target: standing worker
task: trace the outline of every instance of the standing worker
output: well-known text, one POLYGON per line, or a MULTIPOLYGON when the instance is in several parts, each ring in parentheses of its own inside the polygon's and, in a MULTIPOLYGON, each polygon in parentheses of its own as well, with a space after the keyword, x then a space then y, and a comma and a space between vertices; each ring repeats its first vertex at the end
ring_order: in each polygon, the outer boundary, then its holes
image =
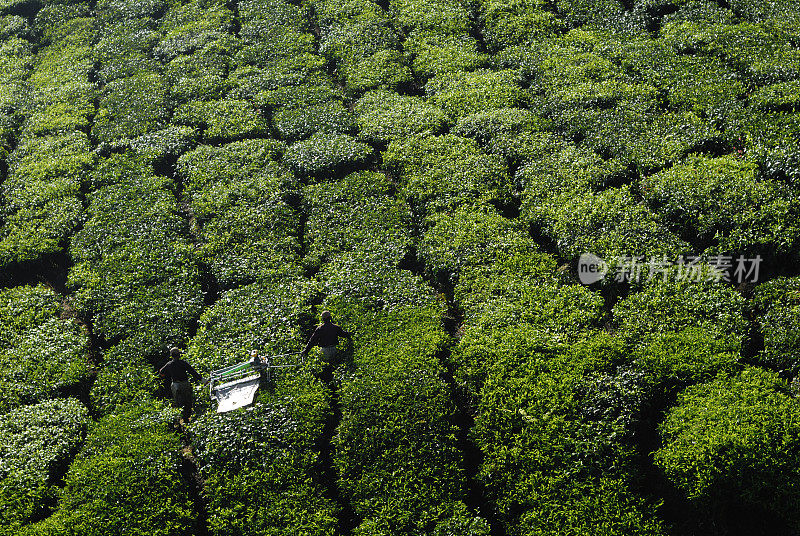
POLYGON ((320 346, 324 357, 329 361, 333 359, 337 352, 337 346, 340 335, 352 341, 352 333, 346 331, 332 322, 332 316, 330 312, 326 310, 321 313, 322 324, 318 326, 310 338, 305 348, 301 353, 305 356, 313 346, 320 346))
POLYGON ((173 400, 173 407, 178 407, 182 408, 182 417, 184 422, 188 423, 193 407, 193 392, 192 387, 189 381, 189 374, 195 381, 206 383, 198 372, 189 364, 181 358, 181 350, 177 348, 172 348, 170 352, 171 360, 164 365, 158 372, 161 377, 168 378, 171 382, 171 389, 173 400))

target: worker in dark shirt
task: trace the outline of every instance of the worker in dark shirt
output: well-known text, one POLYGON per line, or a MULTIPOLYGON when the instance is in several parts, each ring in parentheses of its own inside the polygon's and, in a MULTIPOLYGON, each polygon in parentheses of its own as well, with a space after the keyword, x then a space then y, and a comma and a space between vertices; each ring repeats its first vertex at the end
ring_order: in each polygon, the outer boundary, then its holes
POLYGON ((310 338, 306 346, 302 352, 303 355, 307 354, 313 346, 320 346, 324 357, 330 361, 336 354, 339 337, 344 337, 352 340, 352 333, 346 331, 332 322, 332 315, 328 310, 322 312, 321 316, 322 324, 318 326, 310 338))
POLYGON ((170 352, 171 356, 171 360, 164 365, 160 370, 159 375, 171 381, 171 389, 173 400, 173 407, 178 407, 182 408, 182 417, 184 422, 188 422, 192 412, 193 406, 193 391, 189 379, 190 375, 195 381, 206 383, 198 372, 189 364, 181 358, 181 351, 177 348, 172 348, 170 352))

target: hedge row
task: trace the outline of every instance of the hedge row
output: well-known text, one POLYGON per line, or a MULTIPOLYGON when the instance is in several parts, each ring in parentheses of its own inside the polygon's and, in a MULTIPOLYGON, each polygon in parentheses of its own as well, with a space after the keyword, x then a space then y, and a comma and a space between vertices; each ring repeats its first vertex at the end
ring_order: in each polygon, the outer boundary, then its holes
POLYGON ((193 532, 193 506, 185 479, 181 477, 181 443, 168 424, 175 415, 171 410, 160 410, 151 404, 145 403, 136 408, 105 417, 91 426, 82 449, 64 477, 64 487, 59 494, 58 507, 50 517, 21 529, 17 534, 56 535, 96 535, 115 534, 176 536, 193 532))
POLYGON ((199 315, 203 300, 198 273, 186 235, 186 224, 179 211, 173 191, 174 185, 169 179, 153 175, 150 165, 129 155, 117 155, 101 161, 92 175, 92 181, 98 187, 88 196, 87 221, 71 242, 70 254, 76 263, 70 271, 68 284, 73 290, 71 301, 82 316, 92 319, 94 333, 112 345, 121 343, 136 355, 155 357, 168 346, 184 341, 190 325, 199 315))
POLYGON ((85 330, 72 319, 61 318, 63 312, 60 298, 50 290, 42 286, 34 287, 24 286, 0 291, 0 328, 4 332, 0 337, 0 361, 3 371, 0 378, 3 388, 0 394, 0 414, 23 404, 31 404, 56 397, 86 381, 90 372, 88 353, 89 340, 85 330))
POLYGON ((399 37, 388 15, 379 4, 368 0, 361 0, 354 2, 339 0, 319 0, 312 3, 321 31, 320 52, 335 65, 338 75, 342 80, 349 95, 355 96, 369 90, 380 89, 394 89, 406 86, 412 81, 412 74, 400 49, 399 37))
POLYGON ((455 411, 447 384, 441 379, 444 370, 437 357, 449 342, 442 326, 443 304, 421 278, 399 267, 409 251, 411 222, 408 207, 394 197, 394 188, 384 175, 361 171, 338 181, 309 186, 306 191, 310 212, 305 234, 310 260, 322 264, 316 277, 325 296, 322 305, 332 311, 337 323, 356 332, 355 344, 341 351, 335 378, 342 417, 334 439, 334 465, 338 474, 338 487, 355 512, 358 522, 354 534, 405 534, 411 531, 440 534, 470 530, 475 534, 489 534, 486 522, 468 511, 463 502, 465 491, 464 478, 453 419, 455 411))
POLYGON ((218 147, 203 145, 181 156, 178 160, 177 165, 201 243, 196 255, 201 263, 209 268, 217 283, 224 289, 283 274, 293 274, 298 272, 300 244, 297 230, 300 226, 299 215, 296 209, 298 185, 292 174, 276 161, 285 147, 275 140, 243 140, 218 147))
POLYGON ((92 68, 91 47, 95 32, 93 18, 67 18, 58 25, 47 29, 41 40, 45 45, 37 52, 32 71, 26 82, 28 95, 24 107, 24 119, 16 147, 8 157, 8 176, 2 185, 2 209, 4 222, 0 228, 0 266, 35 261, 48 254, 63 251, 66 241, 82 220, 81 187, 94 160, 90 141, 85 133, 94 110, 94 92, 88 78, 92 68))
MULTIPOLYGON (((337 509, 317 479, 321 436, 326 423, 332 414, 326 386, 318 379, 321 363, 309 357, 305 367, 279 372, 271 385, 264 385, 253 407, 224 414, 215 414, 203 394, 198 397, 202 414, 191 426, 192 441, 205 481, 205 488, 208 499, 209 532, 216 535, 248 534, 253 535, 281 534, 290 526, 302 534, 331 535, 337 531, 337 509)), ((318 295, 318 285, 304 279, 284 274, 279 278, 259 282, 225 291, 201 316, 197 333, 188 346, 189 360, 202 372, 247 360, 251 349, 257 349, 263 356, 298 351, 304 341, 299 327, 311 321, 311 303, 318 295)), ((299 361, 299 356, 279 359, 280 364, 299 361)))
POLYGON ((0 534, 7 535, 19 534, 22 526, 44 516, 53 505, 58 494, 58 489, 55 485, 58 478, 63 474, 65 465, 79 448, 86 434, 88 415, 87 409, 74 399, 44 401, 35 405, 21 406, 0 416, 0 452, 3 461, 0 465, 0 499, 3 505, 0 534))
POLYGON ((470 12, 464 4, 450 0, 439 0, 428 2, 417 0, 398 0, 389 2, 390 10, 396 23, 405 35, 402 48, 412 56, 411 63, 416 78, 423 81, 435 76, 462 71, 471 71, 488 63, 488 56, 481 51, 477 40, 473 35, 474 31, 470 12))

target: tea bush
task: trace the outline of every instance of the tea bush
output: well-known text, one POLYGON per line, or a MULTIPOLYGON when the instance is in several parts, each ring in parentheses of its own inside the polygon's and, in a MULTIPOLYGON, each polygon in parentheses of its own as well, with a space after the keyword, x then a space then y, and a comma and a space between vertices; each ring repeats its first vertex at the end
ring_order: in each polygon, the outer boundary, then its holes
POLYGON ((571 348, 544 335, 530 333, 530 328, 519 326, 497 336, 507 341, 486 365, 487 373, 480 394, 475 425, 470 434, 484 456, 477 478, 485 485, 508 534, 551 534, 592 532, 594 527, 601 527, 604 534, 664 534, 662 523, 656 518, 654 506, 632 491, 635 487, 633 475, 624 473, 632 451, 620 437, 626 431, 615 415, 593 416, 593 407, 597 402, 585 384, 592 375, 607 372, 624 353, 618 342, 605 335, 599 335, 571 348))
POLYGON ((373 91, 367 93, 355 103, 354 110, 356 114, 360 138, 376 143, 387 143, 393 140, 406 138, 418 135, 435 135, 443 133, 449 124, 449 119, 440 108, 428 104, 421 98, 401 95, 387 91, 373 91))
POLYGON ((317 265, 326 258, 340 252, 367 252, 381 255, 381 265, 397 266, 408 253, 411 243, 410 231, 411 217, 407 205, 389 195, 392 186, 384 174, 370 172, 358 172, 349 175, 341 181, 324 183, 308 186, 305 197, 310 206, 305 228, 306 255, 302 263, 307 267, 317 265))
POLYGON ((104 89, 91 134, 103 142, 111 143, 145 134, 165 127, 169 118, 168 88, 159 74, 141 71, 135 75, 112 81, 104 89))
POLYGON ((675 270, 670 270, 665 274, 654 274, 653 278, 645 283, 642 289, 617 302, 613 309, 614 321, 621 335, 634 344, 642 344, 659 334, 681 330, 691 327, 698 327, 722 340, 729 341, 738 348, 747 332, 747 322, 744 316, 744 299, 738 292, 721 282, 705 280, 693 280, 689 277, 677 277, 675 270))
POLYGON ((44 255, 62 250, 65 240, 77 227, 83 216, 83 210, 79 199, 81 184, 94 160, 87 137, 81 132, 74 131, 64 134, 30 138, 21 143, 8 158, 9 177, 2 185, 4 225, 0 229, 0 266, 15 262, 33 261, 44 255))
POLYGON ((481 0, 480 5, 480 19, 484 38, 492 51, 496 52, 507 47, 526 43, 532 39, 538 39, 560 33, 565 29, 564 24, 553 12, 547 9, 547 4, 540 0, 524 0, 519 2, 509 3, 500 2, 495 0, 481 0))
POLYGON ((450 209, 463 204, 479 204, 489 202, 505 203, 510 200, 510 180, 505 163, 499 157, 484 154, 474 140, 448 134, 434 137, 416 137, 393 140, 383 154, 384 164, 390 169, 397 171, 402 178, 401 193, 411 204, 413 209, 430 213, 450 209))
POLYGON ((217 141, 230 141, 248 137, 266 136, 269 132, 268 123, 258 108, 248 101, 239 99, 222 99, 213 101, 197 102, 191 102, 176 109, 173 120, 178 123, 196 126, 203 129, 203 136, 206 140, 217 141))
POLYGON ((317 133, 306 140, 298 142, 288 147, 284 156, 284 161, 300 173, 304 175, 318 176, 324 174, 334 174, 353 167, 358 167, 370 161, 373 155, 373 149, 368 145, 357 141, 351 136, 343 134, 337 134, 317 133))
POLYGON ((793 462, 797 454, 800 431, 797 426, 798 404, 787 392, 787 385, 773 373, 759 369, 749 368, 736 376, 723 376, 713 381, 690 388, 680 395, 678 403, 667 415, 661 427, 663 446, 654 455, 655 462, 697 510, 700 526, 707 525, 712 533, 721 533, 732 526, 772 527, 776 531, 793 531, 797 529, 797 492, 793 483, 797 477, 793 462))
POLYGON ((598 193, 588 191, 568 192, 554 195, 538 206, 531 204, 531 211, 528 216, 532 224, 541 226, 541 230, 556 243, 562 256, 572 258, 588 251, 608 260, 612 257, 631 255, 642 255, 646 258, 667 256, 672 258, 688 250, 688 246, 667 228, 659 215, 637 200, 629 185, 618 188, 610 188, 598 193))
POLYGON ((23 534, 73 534, 98 535, 112 533, 130 535, 150 534, 175 536, 190 532, 193 526, 193 506, 185 481, 180 477, 181 446, 179 437, 170 430, 167 422, 174 416, 174 412, 161 410, 152 405, 144 404, 137 408, 105 417, 91 426, 83 447, 64 478, 65 487, 60 494, 58 507, 51 517, 28 527, 23 534))
POLYGON ((538 254, 538 246, 526 234, 516 227, 514 222, 498 214, 493 207, 461 207, 452 213, 436 214, 425 220, 428 227, 418 244, 418 256, 433 275, 455 280, 462 270, 472 267, 503 262, 515 257, 534 256, 538 254))
POLYGON ((751 305, 757 315, 756 320, 760 335, 763 339, 764 348, 760 357, 764 363, 784 375, 789 374, 796 376, 798 372, 797 349, 800 345, 800 334, 798 320, 800 316, 800 282, 797 277, 789 278, 781 277, 761 284, 756 287, 751 305))
POLYGON ((430 530, 436 524, 456 523, 463 511, 464 479, 456 443, 456 429, 452 421, 454 409, 445 383, 440 377, 442 370, 436 356, 447 345, 447 337, 441 326, 442 304, 431 300, 423 306, 397 305, 387 310, 346 297, 330 296, 324 303, 341 325, 357 328, 357 343, 353 348, 353 372, 342 371, 340 376, 339 401, 343 416, 334 443, 336 449, 333 460, 339 475, 339 485, 362 520, 355 532, 359 534, 401 534, 416 530, 430 530))
POLYGON ((193 364, 199 370, 211 370, 246 360, 251 349, 257 349, 266 355, 270 353, 281 354, 300 348, 303 342, 299 329, 300 321, 307 322, 311 314, 310 303, 318 291, 315 283, 299 278, 285 278, 269 284, 253 284, 224 292, 213 306, 206 309, 200 318, 197 333, 190 343, 188 350, 193 364))
POLYGON ((466 35, 447 35, 432 31, 414 31, 403 43, 404 49, 414 55, 411 63, 417 78, 425 79, 439 75, 457 74, 462 71, 472 71, 486 66, 489 61, 489 57, 479 51, 478 43, 473 37, 466 35))
POLYGON ((354 130, 355 122, 353 116, 340 101, 332 100, 324 103, 296 108, 282 108, 274 112, 273 117, 274 126, 281 138, 291 140, 295 140, 305 138, 317 132, 344 133, 349 133, 354 130))
POLYGON ((514 72, 508 70, 492 71, 482 69, 470 73, 458 72, 438 76, 430 80, 426 86, 426 91, 429 96, 429 102, 442 108, 451 118, 456 119, 470 114, 489 109, 515 107, 525 103, 526 99, 525 94, 519 86, 514 72))
POLYGON ((4 507, 0 519, 2 523, 0 534, 7 535, 18 534, 22 526, 42 516, 54 502, 58 493, 54 480, 58 478, 83 441, 89 420, 87 408, 74 399, 46 401, 35 405, 19 407, 0 416, 0 497, 4 507))
POLYGON ((131 158, 120 158, 103 162, 98 169, 99 177, 113 183, 99 187, 89 196, 88 219, 72 241, 70 251, 75 263, 69 274, 68 284, 74 291, 72 298, 77 311, 93 318, 94 333, 106 340, 117 342, 130 336, 149 352, 157 352, 163 345, 176 343, 184 338, 187 328, 199 314, 202 298, 197 267, 192 261, 184 233, 184 224, 177 212, 177 205, 168 179, 153 176, 147 166, 131 158), (108 177, 105 165, 115 165, 117 176, 108 177))
POLYGON ((239 534, 258 535, 277 534, 290 525, 304 534, 329 535, 335 534, 337 507, 322 492, 311 476, 318 458, 317 441, 330 414, 328 397, 324 387, 308 370, 279 375, 274 390, 261 394, 257 403, 251 408, 223 414, 207 414, 199 418, 191 427, 193 442, 205 478, 209 502, 209 532, 216 535, 239 534))
POLYGON ((201 241, 196 251, 197 258, 210 269, 219 285, 226 288, 272 276, 276 273, 293 273, 299 259, 300 243, 297 235, 299 216, 289 203, 297 183, 288 171, 274 161, 284 146, 273 140, 245 140, 218 147, 202 146, 180 157, 177 167, 185 178, 184 182, 201 241))
POLYGON ((791 252, 799 234, 796 226, 798 207, 791 189, 776 181, 759 181, 753 163, 738 161, 732 157, 723 157, 714 159, 695 157, 684 163, 647 178, 642 182, 641 191, 653 208, 665 217, 682 236, 691 236, 696 246, 716 245, 719 251, 731 251, 745 253, 765 253, 781 255, 791 252))

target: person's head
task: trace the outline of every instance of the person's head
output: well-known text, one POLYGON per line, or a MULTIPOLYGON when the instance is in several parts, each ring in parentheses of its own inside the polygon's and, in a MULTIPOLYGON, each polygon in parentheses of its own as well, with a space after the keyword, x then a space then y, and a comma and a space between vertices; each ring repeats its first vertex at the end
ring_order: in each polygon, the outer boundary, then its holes
POLYGON ((326 323, 331 321, 332 320, 332 316, 330 312, 331 311, 326 310, 321 313, 321 320, 326 323))
POLYGON ((170 351, 170 355, 172 359, 179 359, 181 356, 181 350, 176 347, 172 347, 170 351))

